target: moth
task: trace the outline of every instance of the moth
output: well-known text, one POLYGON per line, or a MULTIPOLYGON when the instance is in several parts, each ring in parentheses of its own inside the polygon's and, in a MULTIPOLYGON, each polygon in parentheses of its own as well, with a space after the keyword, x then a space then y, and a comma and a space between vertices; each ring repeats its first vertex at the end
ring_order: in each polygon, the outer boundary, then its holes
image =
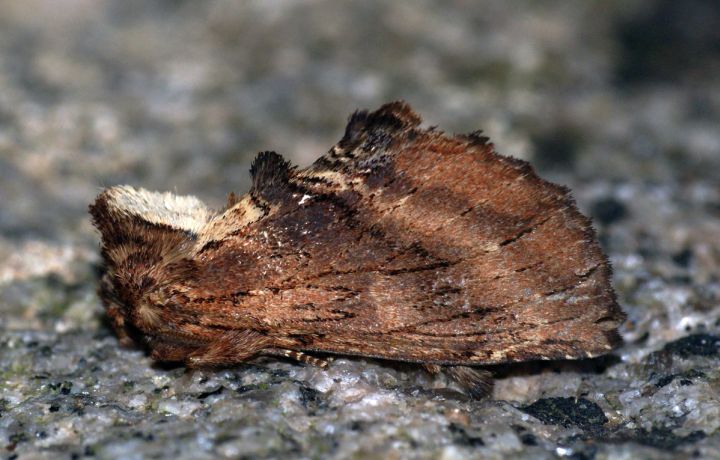
POLYGON ((324 367, 327 355, 349 355, 418 363, 433 373, 445 371, 475 397, 488 394, 493 378, 482 366, 536 360, 579 359, 605 354, 622 342, 617 328, 624 318, 611 285, 611 266, 598 244, 590 222, 578 210, 567 188, 540 179, 528 163, 495 153, 493 144, 478 132, 450 136, 434 128, 420 128, 421 119, 405 102, 392 102, 373 112, 359 111, 350 116, 343 138, 308 168, 298 169, 274 152, 261 152, 251 165, 251 191, 241 196, 230 193, 226 208, 213 211, 195 197, 153 192, 128 186, 115 186, 103 190, 89 209, 94 223, 102 236, 101 251, 105 266, 99 293, 121 343, 141 342, 158 361, 181 362, 190 367, 229 366, 264 355, 285 357, 324 367))

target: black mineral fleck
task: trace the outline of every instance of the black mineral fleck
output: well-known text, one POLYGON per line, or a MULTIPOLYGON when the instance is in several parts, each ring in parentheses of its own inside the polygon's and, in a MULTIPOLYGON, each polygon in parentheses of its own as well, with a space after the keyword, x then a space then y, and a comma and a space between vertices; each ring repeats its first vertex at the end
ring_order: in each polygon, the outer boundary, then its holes
POLYGON ((560 425, 566 427, 578 427, 584 429, 594 429, 602 427, 608 420, 601 408, 595 403, 584 398, 577 399, 568 397, 554 397, 541 399, 531 404, 520 409, 538 419, 545 424, 552 425, 560 425))
POLYGON ((720 337, 707 334, 696 334, 687 336, 665 345, 664 350, 678 356, 686 358, 692 356, 717 356, 720 351, 720 337))

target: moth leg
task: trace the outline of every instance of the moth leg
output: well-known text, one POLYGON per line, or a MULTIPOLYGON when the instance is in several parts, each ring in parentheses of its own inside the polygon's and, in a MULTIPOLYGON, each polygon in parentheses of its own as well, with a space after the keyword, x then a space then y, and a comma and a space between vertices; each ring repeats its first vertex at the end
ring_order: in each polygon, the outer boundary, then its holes
POLYGON ((125 318, 119 306, 114 303, 110 303, 106 309, 106 313, 109 319, 113 329, 121 345, 127 347, 133 345, 134 341, 129 335, 125 326, 125 318))
POLYGON ((421 365, 423 366, 422 367, 429 373, 433 375, 437 375, 441 373, 442 369, 443 368, 439 365, 426 363, 421 365))
POLYGON ((100 281, 99 294, 106 308, 106 313, 110 321, 112 327, 119 341, 122 346, 130 346, 135 342, 128 333, 125 322, 125 317, 119 300, 116 295, 109 275, 105 272, 100 281))
POLYGON ((493 384, 493 380, 492 373, 488 371, 464 366, 441 366, 434 364, 423 364, 423 367, 430 373, 435 375, 443 372, 449 377, 454 380, 471 396, 476 399, 481 399, 487 396, 492 392, 493 384))
POLYGON ((150 356, 153 360, 163 362, 180 362, 185 361, 187 357, 197 350, 198 346, 187 346, 180 344, 151 340, 147 342, 151 352, 150 356))
POLYGON ((219 338, 205 345, 201 346, 196 350, 189 354, 185 360, 187 366, 193 368, 200 367, 227 366, 244 362, 252 358, 270 345, 270 339, 266 336, 255 331, 249 330, 239 330, 226 332, 220 335, 219 338))
POLYGON ((494 386, 492 373, 486 370, 472 368, 465 366, 448 366, 443 369, 447 375, 456 381, 475 399, 480 399, 490 395, 494 386))
POLYGON ((280 356, 292 359, 302 363, 311 365, 325 369, 328 365, 330 363, 326 360, 314 357, 306 354, 300 351, 285 349, 268 349, 263 352, 263 354, 271 356, 280 356))

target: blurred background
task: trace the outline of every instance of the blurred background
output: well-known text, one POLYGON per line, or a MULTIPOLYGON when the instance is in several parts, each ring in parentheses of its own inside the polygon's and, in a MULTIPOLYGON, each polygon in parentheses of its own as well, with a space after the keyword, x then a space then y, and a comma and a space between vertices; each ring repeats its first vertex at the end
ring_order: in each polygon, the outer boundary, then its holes
MULTIPOLYGON (((70 343, 64 334, 98 334, 113 343, 95 293, 98 237, 90 224, 86 208, 103 187, 122 183, 198 196, 214 208, 224 206, 226 193, 247 191, 250 164, 257 151, 274 150, 304 167, 340 139, 348 115, 358 108, 373 109, 386 102, 404 98, 423 116, 425 123, 453 133, 483 129, 501 153, 529 160, 543 177, 571 186, 581 209, 593 217, 602 244, 613 262, 620 301, 629 316, 622 359, 640 362, 651 352, 688 333, 716 331, 720 315, 720 2, 712 0, 494 1, 290 1, 3 0, 0 4, 0 330, 39 334, 46 339, 0 341, 6 358, 19 363, 19 380, 38 357, 28 343, 70 343)), ((81 346, 68 345, 67 356, 87 358, 81 346)), ((12 391, 26 396, 34 386, 24 383, 12 391)))
POLYGON ((357 108, 374 108, 387 101, 404 98, 422 114, 426 123, 454 133, 483 129, 503 153, 528 159, 545 175, 571 174, 566 180, 667 181, 720 180, 720 26, 720 3, 711 0, 607 1, 588 2, 536 1, 397 1, 180 1, 4 0, 0 6, 0 233, 13 241, 30 238, 75 239, 90 232, 84 211, 101 187, 122 183, 198 196, 219 207, 228 191, 243 192, 248 186, 248 165, 258 150, 275 150, 301 165, 307 165, 340 138, 347 116, 357 108))

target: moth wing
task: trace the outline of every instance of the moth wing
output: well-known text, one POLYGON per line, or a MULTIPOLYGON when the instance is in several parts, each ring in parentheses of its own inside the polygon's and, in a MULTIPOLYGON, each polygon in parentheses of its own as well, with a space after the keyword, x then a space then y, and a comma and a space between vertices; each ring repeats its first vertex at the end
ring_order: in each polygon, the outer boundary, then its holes
POLYGON ((620 342, 617 327, 624 318, 610 284, 610 267, 599 247, 589 221, 580 214, 566 189, 538 178, 527 163, 496 154, 486 138, 476 135, 450 137, 433 129, 419 129, 420 118, 404 103, 391 103, 372 113, 358 112, 351 117, 344 138, 307 170, 295 170, 277 154, 261 153, 253 167, 253 188, 234 212, 257 217, 219 238, 217 232, 200 238, 204 243, 197 256, 199 271, 197 291, 206 290, 204 322, 213 327, 250 327, 275 337, 280 345, 308 350, 447 364, 486 364, 521 360, 577 358, 605 353, 620 342))

